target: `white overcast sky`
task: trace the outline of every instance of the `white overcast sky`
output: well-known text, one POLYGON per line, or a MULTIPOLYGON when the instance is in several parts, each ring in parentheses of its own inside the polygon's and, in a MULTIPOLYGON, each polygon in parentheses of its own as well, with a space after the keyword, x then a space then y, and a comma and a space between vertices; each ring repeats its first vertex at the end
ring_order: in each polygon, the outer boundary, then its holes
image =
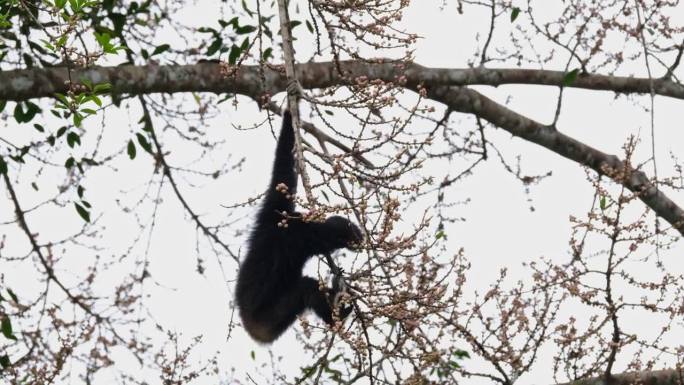
MULTIPOLYGON (((448 191, 456 200, 470 199, 470 204, 455 207, 467 221, 448 226, 447 232, 452 250, 464 247, 472 265, 469 289, 482 289, 492 282, 501 267, 509 267, 510 282, 527 278, 529 272, 521 264, 545 257, 560 261, 569 261, 570 215, 582 216, 591 207, 593 190, 586 180, 586 172, 576 164, 545 149, 516 138, 503 131, 490 129, 487 133, 513 165, 518 154, 522 156, 521 164, 526 174, 535 175, 553 171, 553 176, 530 188, 527 195, 519 182, 493 158, 468 178, 448 191)), ((205 256, 209 270, 205 277, 195 274, 195 233, 177 202, 167 202, 160 213, 150 249, 151 270, 159 286, 149 285, 151 318, 168 328, 181 332, 187 337, 203 334, 202 350, 208 355, 220 351, 220 362, 241 372, 252 373, 259 384, 268 383, 267 370, 256 369, 270 359, 268 348, 251 341, 241 329, 234 330, 231 339, 226 341, 227 327, 231 311, 232 292, 228 291, 212 255, 205 256), (255 351, 256 361, 251 360, 250 351, 255 351)), ((567 89, 559 125, 561 131, 600 150, 618 155, 629 134, 639 134, 643 142, 636 160, 645 160, 650 154, 650 116, 644 109, 649 106, 648 96, 615 98, 614 93, 567 89)), ((227 123, 246 126, 257 121, 259 116, 254 103, 243 100, 238 111, 228 103, 223 104, 225 110, 218 118, 208 122, 211 132, 226 136, 227 148, 248 156, 242 173, 225 177, 225 184, 188 197, 199 213, 214 212, 219 215, 226 210, 220 206, 242 201, 263 190, 267 182, 274 143, 270 133, 232 130, 227 123)), ((440 2, 416 1, 403 20, 405 29, 422 36, 416 46, 415 61, 424 66, 464 68, 472 54, 476 34, 486 34, 489 23, 488 10, 469 8, 465 15, 458 15, 454 5, 439 9, 440 2)), ((480 91, 502 104, 510 98, 507 107, 545 124, 552 121, 558 92, 557 88, 536 86, 504 86, 499 88, 477 87, 480 91)), ((684 136, 681 101, 656 97, 656 150, 661 174, 666 175, 672 171, 669 153, 684 155, 684 136)), ((283 356, 281 367, 295 374, 300 366, 313 362, 313 358, 303 354, 291 329, 270 347, 275 357, 283 356)), ((212 2, 201 1, 187 7, 187 19, 194 24, 206 23, 205 15, 214 15, 212 2)), ((106 113, 109 128, 136 123, 138 112, 106 113)), ((538 364, 535 372, 520 379, 522 384, 553 382, 547 365, 538 364)), ((109 230, 115 229, 121 239, 130 239, 132 228, 114 218, 109 230)), ((108 195, 114 192, 105 181, 89 186, 91 196, 108 195)), ((508 19, 503 16, 493 43, 506 42, 508 19)), ((138 363, 124 354, 117 366, 132 372, 138 370, 138 363)), ((674 249, 661 253, 664 258, 683 255, 684 248, 679 243, 674 249)), ((302 58, 309 58, 303 54, 310 46, 303 36, 295 45, 302 58)), ((567 58, 563 56, 558 61, 545 64, 545 69, 562 70, 567 58)), ((473 124, 468 116, 453 114, 451 123, 473 124)), ((131 187, 149 177, 149 169, 138 170, 139 181, 128 181, 131 187)), ((132 172, 143 163, 121 165, 123 172, 132 172)), ((670 194, 674 201, 684 206, 684 195, 670 194)), ((563 6, 562 2, 540 1, 550 7, 563 6)), ((226 240, 236 247, 245 239, 226 240)), ((128 246, 115 239, 112 248, 128 246)), ((232 267, 225 273, 232 279, 235 273, 232 267)), ((465 380, 464 384, 481 383, 475 380, 465 380)), ((41 223, 47 229, 56 222, 41 223)), ((103 375, 101 383, 109 382, 103 375)))

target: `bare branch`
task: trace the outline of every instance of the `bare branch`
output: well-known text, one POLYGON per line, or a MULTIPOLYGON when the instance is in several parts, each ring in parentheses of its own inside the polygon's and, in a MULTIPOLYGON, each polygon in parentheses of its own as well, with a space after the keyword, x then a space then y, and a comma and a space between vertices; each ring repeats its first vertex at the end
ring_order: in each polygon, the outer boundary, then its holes
POLYGON ((472 113, 517 136, 547 148, 560 155, 592 169, 602 175, 611 175, 617 174, 630 176, 613 180, 623 185, 631 191, 639 194, 640 199, 660 216, 666 220, 680 233, 684 235, 684 211, 653 184, 642 171, 626 168, 626 164, 616 156, 604 153, 573 138, 560 132, 553 127, 547 126, 519 114, 475 91, 470 89, 457 87, 437 87, 429 93, 429 97, 447 104, 450 108, 461 112, 472 113))
POLYGON ((36 239, 29 227, 20 205, 18 197, 12 185, 7 172, 3 174, 4 180, 12 202, 14 206, 15 212, 19 226, 29 239, 33 252, 35 252, 49 280, 53 281, 65 294, 70 300, 85 312, 99 321, 103 318, 93 311, 89 305, 84 302, 83 298, 72 293, 70 289, 65 286, 55 275, 54 270, 38 244, 36 239))

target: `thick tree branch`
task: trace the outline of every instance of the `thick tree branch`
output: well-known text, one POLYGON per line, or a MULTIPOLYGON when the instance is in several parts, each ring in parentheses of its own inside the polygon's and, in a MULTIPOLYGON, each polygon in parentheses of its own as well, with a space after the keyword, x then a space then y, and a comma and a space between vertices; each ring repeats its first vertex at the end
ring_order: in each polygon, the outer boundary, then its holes
MULTIPOLYGON (((540 123, 519 114, 468 88, 444 86, 459 84, 488 84, 493 85, 513 83, 562 85, 563 72, 528 70, 501 70, 471 69, 465 70, 431 69, 414 64, 396 63, 371 64, 360 62, 343 62, 337 67, 332 63, 310 63, 297 65, 297 78, 304 88, 320 88, 353 83, 356 78, 394 82, 416 91, 427 88, 429 97, 447 105, 456 111, 474 114, 522 138, 540 145, 603 174, 610 172, 625 172, 630 177, 616 180, 632 191, 640 193, 640 199, 684 235, 684 211, 654 186, 642 171, 625 170, 625 165, 618 157, 604 153, 540 123), (339 69, 346 75, 341 77, 339 69)), ((176 66, 144 66, 96 67, 72 72, 72 79, 87 78, 94 83, 110 83, 115 93, 138 94, 160 92, 230 92, 242 94, 258 99, 264 91, 260 86, 265 85, 266 91, 272 94, 287 89, 287 79, 283 74, 269 69, 264 71, 264 85, 257 66, 242 66, 235 76, 224 77, 218 63, 201 63, 196 65, 176 66)), ((66 91, 67 70, 63 68, 40 69, 0 72, 0 99, 20 100, 44 96, 66 91)), ((650 93, 652 84, 650 79, 615 77, 599 75, 582 75, 571 86, 620 92, 650 93)), ((662 79, 652 83, 656 94, 684 99, 684 86, 662 79)))
POLYGON ((612 376, 608 383, 603 376, 587 379, 570 382, 562 385, 630 385, 634 384, 647 385, 680 385, 684 383, 684 372, 676 369, 667 369, 665 370, 649 371, 634 373, 625 373, 612 376))
MULTIPOLYGON (((521 84, 559 86, 624 93, 637 93, 650 94, 652 79, 588 74, 580 74, 572 84, 564 85, 565 72, 530 69, 492 69, 484 68, 448 69, 424 67, 417 64, 373 63, 346 61, 339 64, 347 75, 345 80, 350 81, 357 77, 390 81, 397 81, 403 76, 408 85, 448 85, 452 86, 521 84)), ((227 78, 221 73, 219 64, 206 62, 193 65, 171 66, 148 65, 144 66, 92 67, 88 69, 72 69, 72 79, 88 79, 94 83, 111 83, 116 93, 141 94, 161 92, 231 92, 253 96, 261 94, 260 66, 241 66, 236 75, 227 78)), ((51 97, 55 92, 66 93, 69 79, 66 67, 53 67, 0 72, 0 100, 25 100, 38 97, 51 97)), ((339 77, 334 62, 297 64, 297 78, 306 89, 329 86, 333 82, 339 84, 339 77)), ((665 78, 653 80, 655 95, 684 99, 684 86, 665 78)), ((282 73, 263 67, 267 92, 279 92, 286 89, 287 81, 282 73)))

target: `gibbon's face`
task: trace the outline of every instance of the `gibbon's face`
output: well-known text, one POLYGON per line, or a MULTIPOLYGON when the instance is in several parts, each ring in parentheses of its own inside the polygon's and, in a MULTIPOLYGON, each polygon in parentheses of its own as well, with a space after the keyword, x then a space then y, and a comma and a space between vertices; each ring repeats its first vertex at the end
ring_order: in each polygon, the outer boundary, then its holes
POLYGON ((356 249, 363 240, 363 236, 360 230, 356 225, 345 218, 340 216, 332 216, 327 219, 326 223, 331 226, 334 233, 334 237, 338 240, 341 246, 351 249, 356 249))

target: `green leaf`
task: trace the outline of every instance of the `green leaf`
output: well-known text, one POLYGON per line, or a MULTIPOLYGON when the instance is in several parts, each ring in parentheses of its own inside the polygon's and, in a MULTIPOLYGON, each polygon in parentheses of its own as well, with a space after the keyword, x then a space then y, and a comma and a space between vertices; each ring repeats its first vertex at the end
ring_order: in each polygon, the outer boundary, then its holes
POLYGON ((121 35, 126 22, 126 16, 120 13, 114 12, 112 12, 109 17, 114 27, 114 33, 115 35, 120 37, 121 35))
POLYGON ((235 28, 235 32, 239 35, 243 34, 247 34, 253 32, 257 30, 257 27, 249 25, 245 25, 243 26, 242 26, 235 28))
POLYGON ((137 133, 136 136, 138 140, 138 142, 144 150, 151 154, 152 154, 152 149, 150 144, 147 140, 145 136, 139 133, 137 133))
POLYGON ((55 98, 62 104, 64 108, 68 108, 70 104, 70 103, 66 96, 62 94, 58 93, 57 93, 53 95, 55 96, 55 98))
POLYGON ((245 13, 246 11, 248 15, 253 16, 254 14, 254 12, 248 8, 244 0, 242 0, 241 3, 243 10, 245 10, 245 13))
POLYGON ((223 41, 220 37, 217 37, 207 49, 206 56, 210 56, 214 54, 222 47, 223 41))
POLYGON ((4 109, 7 103, 7 101, 5 100, 0 100, 0 111, 1 113, 4 109))
POLYGON ((87 88, 88 90, 92 90, 92 82, 91 80, 86 78, 82 78, 81 81, 87 88))
POLYGON ((266 61, 267 60, 274 55, 272 55, 272 51, 273 51, 271 47, 265 49, 262 55, 262 60, 266 61))
POLYGON ((73 116, 73 122, 76 127, 80 127, 82 122, 85 117, 81 114, 79 112, 75 112, 73 116))
POLYGON ((227 22, 226 21, 226 25, 231 25, 235 28, 239 27, 239 18, 236 16, 232 18, 227 22))
POLYGON ((243 41, 241 45, 240 46, 241 50, 244 51, 249 47, 249 41, 250 43, 249 37, 246 37, 243 41))
POLYGON ((25 53, 21 55, 25 63, 27 68, 32 68, 33 66, 33 57, 25 53))
POLYGON ((517 7, 513 7, 511 11, 511 16, 510 18, 511 22, 514 22, 517 18, 519 16, 521 9, 517 7))
POLYGON ((130 159, 135 159, 136 155, 136 147, 133 141, 131 140, 129 140, 127 147, 127 153, 130 159))
POLYGON ((13 334, 12 326, 9 317, 6 316, 5 315, 0 323, 0 330, 4 336, 8 339, 17 340, 17 339, 13 334))
POLYGON ((37 124, 37 123, 32 126, 38 131, 42 133, 45 131, 43 126, 39 124, 37 124))
POLYGON ((70 132, 67 136, 67 143, 69 146, 69 147, 73 148, 75 144, 79 144, 80 145, 81 143, 79 135, 73 132, 70 132))
POLYGON ((95 32, 94 34, 97 42, 102 46, 111 45, 110 40, 111 42, 111 36, 107 33, 105 32, 101 33, 95 32))
POLYGON ((44 39, 40 39, 40 40, 47 49, 53 52, 57 51, 56 50, 56 48, 48 41, 44 39))
POLYGON ((90 222, 90 213, 82 206, 77 203, 74 203, 75 207, 76 210, 83 220, 87 222, 90 222))
POLYGON ((18 298, 14 292, 9 288, 8 287, 7 292, 10 296, 14 302, 19 303, 18 298))
POLYGON ((8 172, 8 168, 7 164, 1 156, 0 159, 0 175, 6 174, 8 172))
POLYGON ((56 134, 57 139, 66 133, 67 127, 65 126, 59 128, 56 134))
POLYGON ((152 132, 152 124, 151 119, 146 119, 146 116, 142 116, 139 122, 143 124, 142 130, 146 132, 152 132))
POLYGON ((314 33, 314 29, 313 26, 309 20, 305 20, 305 24, 310 33, 314 33))
POLYGON ((20 103, 16 103, 13 115, 17 123, 22 123, 27 121, 29 120, 25 120, 26 113, 24 112, 22 107, 22 103, 18 102, 20 103))
POLYGON ((564 86, 568 86, 572 85, 575 81, 577 77, 579 72, 579 68, 576 68, 571 71, 566 73, 563 78, 563 84, 564 86))
POLYGON ((98 107, 102 107, 102 103, 101 99, 97 96, 95 95, 91 95, 90 98, 90 100, 94 102, 98 107))
POLYGON ((162 53, 170 49, 170 45, 168 44, 163 44, 156 47, 151 55, 152 56, 162 53))
POLYGON ((81 186, 79 185, 77 188, 77 193, 79 197, 80 198, 82 199, 84 194, 84 190, 86 190, 81 186))
POLYGON ((442 230, 440 230, 436 233, 435 238, 438 240, 443 238, 446 239, 446 235, 444 231, 442 230))
POLYGON ((330 201, 328 194, 323 190, 321 190, 321 193, 327 202, 331 202, 330 201))
POLYGON ((7 355, 3 355, 1 356, 0 357, 0 366, 4 369, 10 368, 11 364, 9 357, 7 355))
POLYGON ((66 33, 59 37, 55 44, 60 48, 65 46, 69 35, 66 33))
POLYGON ((607 205, 606 198, 605 196, 601 196, 600 199, 599 204, 600 202, 600 208, 602 211, 606 209, 607 205))
POLYGON ((70 169, 75 165, 75 159, 73 157, 69 157, 66 161, 65 164, 65 168, 70 169))
POLYGON ((250 358, 251 356, 252 360, 255 360, 255 352, 253 349, 250 353, 250 358))
MULTIPOLYGON (((202 33, 209 33, 215 36, 218 34, 216 30, 212 28, 204 27, 199 27, 197 30, 197 32, 202 33)), ((222 20, 219 20, 219 24, 223 27, 226 27, 224 26, 228 25, 230 24, 222 20)))
POLYGON ((112 87, 110 83, 99 83, 101 84, 96 84, 93 89, 93 92, 96 93, 103 93, 108 92, 110 91, 112 87))
POLYGON ((242 52, 241 48, 235 45, 234 44, 231 48, 231 52, 230 52, 228 60, 229 64, 233 65, 236 64, 237 60, 240 56, 242 52))

